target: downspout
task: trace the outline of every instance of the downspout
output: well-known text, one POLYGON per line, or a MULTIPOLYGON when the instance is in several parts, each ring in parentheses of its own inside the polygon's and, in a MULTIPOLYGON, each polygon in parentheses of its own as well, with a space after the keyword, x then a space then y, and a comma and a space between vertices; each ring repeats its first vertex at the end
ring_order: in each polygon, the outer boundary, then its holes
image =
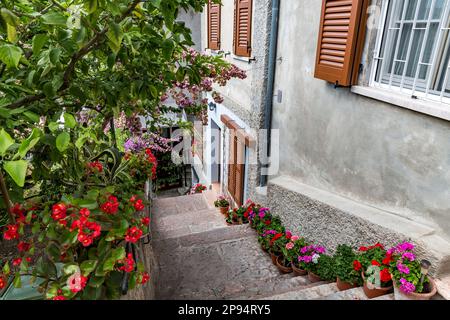
MULTIPOLYGON (((280 0, 272 0, 272 12, 270 33, 268 77, 265 99, 264 118, 264 126, 263 128, 266 132, 266 147, 263 154, 270 158, 271 154, 271 141, 272 115, 274 91, 277 54, 278 33, 279 21, 280 0)), ((268 176, 261 173, 260 178, 260 187, 264 187, 267 186, 268 180, 268 176)), ((270 164, 264 164, 263 167, 268 168, 270 164)))

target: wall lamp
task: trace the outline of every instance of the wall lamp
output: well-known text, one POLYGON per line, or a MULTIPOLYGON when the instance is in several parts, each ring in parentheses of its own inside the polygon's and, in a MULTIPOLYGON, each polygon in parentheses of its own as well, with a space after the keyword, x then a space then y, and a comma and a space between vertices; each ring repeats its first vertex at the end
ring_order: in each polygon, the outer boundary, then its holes
POLYGON ((209 110, 212 112, 216 110, 217 108, 217 107, 216 103, 212 102, 211 102, 207 105, 209 105, 209 110))

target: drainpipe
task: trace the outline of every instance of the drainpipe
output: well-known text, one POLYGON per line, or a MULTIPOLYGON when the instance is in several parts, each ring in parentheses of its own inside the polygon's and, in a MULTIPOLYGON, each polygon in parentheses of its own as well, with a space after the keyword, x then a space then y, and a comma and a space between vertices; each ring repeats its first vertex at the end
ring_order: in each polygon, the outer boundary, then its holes
MULTIPOLYGON (((266 129, 267 135, 266 148, 264 154, 267 154, 268 158, 270 157, 271 153, 271 128, 274 91, 275 77, 277 54, 278 33, 279 19, 280 0, 272 0, 272 13, 270 34, 269 53, 269 57, 268 76, 266 93, 265 100, 264 121, 264 125, 263 129, 266 129)), ((267 186, 268 180, 268 176, 261 174, 260 179, 260 187, 263 187, 267 186)), ((268 165, 263 165, 263 166, 268 168, 268 165)))

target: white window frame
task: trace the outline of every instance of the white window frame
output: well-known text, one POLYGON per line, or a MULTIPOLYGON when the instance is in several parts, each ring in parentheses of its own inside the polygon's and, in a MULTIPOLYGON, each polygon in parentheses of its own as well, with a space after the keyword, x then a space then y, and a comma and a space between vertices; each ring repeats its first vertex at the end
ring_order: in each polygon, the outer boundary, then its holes
MULTIPOLYGON (((400 1, 398 0, 386 0, 382 2, 381 15, 378 27, 378 31, 372 65, 370 75, 369 86, 373 88, 380 89, 397 94, 401 94, 410 98, 414 96, 415 97, 430 101, 436 102, 450 109, 450 98, 444 96, 444 91, 450 81, 450 60, 445 70, 446 74, 444 80, 443 90, 440 95, 435 94, 430 92, 431 80, 428 80, 425 92, 409 89, 402 86, 398 86, 392 85, 392 81, 388 84, 376 81, 377 72, 379 65, 383 61, 383 57, 380 57, 383 41, 384 31, 387 23, 389 23, 388 18, 389 1, 400 1)), ((442 18, 438 28, 438 43, 442 44, 442 38, 445 30, 449 30, 450 1, 447 1, 442 14, 443 20, 442 18)), ((431 72, 436 73, 436 62, 438 57, 439 47, 437 47, 432 53, 431 68, 431 72)), ((422 49, 421 55, 419 61, 422 59, 423 51, 422 49)), ((404 84, 408 79, 410 77, 405 77, 404 84)), ((424 45, 427 43, 424 35, 424 45)), ((430 9, 430 17, 432 14, 432 9, 430 9)), ((401 36, 399 34, 399 42, 401 36)), ((412 38, 409 43, 412 43, 412 38)), ((448 36, 449 40, 450 42, 450 36, 448 36)), ((395 61, 393 63, 395 66, 395 61)))

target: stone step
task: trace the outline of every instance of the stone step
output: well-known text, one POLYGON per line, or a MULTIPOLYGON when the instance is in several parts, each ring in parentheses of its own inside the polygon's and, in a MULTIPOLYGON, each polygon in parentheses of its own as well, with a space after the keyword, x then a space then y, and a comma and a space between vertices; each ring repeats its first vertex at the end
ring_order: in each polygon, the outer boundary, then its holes
POLYGON ((291 291, 279 294, 277 293, 273 295, 262 298, 259 300, 316 300, 334 294, 338 291, 337 287, 335 283, 318 283, 311 286, 303 288, 300 290, 291 291))
POLYGON ((330 295, 320 298, 318 299, 323 300, 394 300, 394 296, 393 293, 392 293, 378 297, 373 299, 369 299, 365 294, 362 287, 357 287, 359 288, 355 288, 344 291, 339 291, 330 295))
POLYGON ((217 195, 218 196, 216 192, 212 190, 207 190, 202 193, 202 194, 205 200, 205 201, 209 208, 216 208, 214 207, 214 203, 217 199, 217 195))

